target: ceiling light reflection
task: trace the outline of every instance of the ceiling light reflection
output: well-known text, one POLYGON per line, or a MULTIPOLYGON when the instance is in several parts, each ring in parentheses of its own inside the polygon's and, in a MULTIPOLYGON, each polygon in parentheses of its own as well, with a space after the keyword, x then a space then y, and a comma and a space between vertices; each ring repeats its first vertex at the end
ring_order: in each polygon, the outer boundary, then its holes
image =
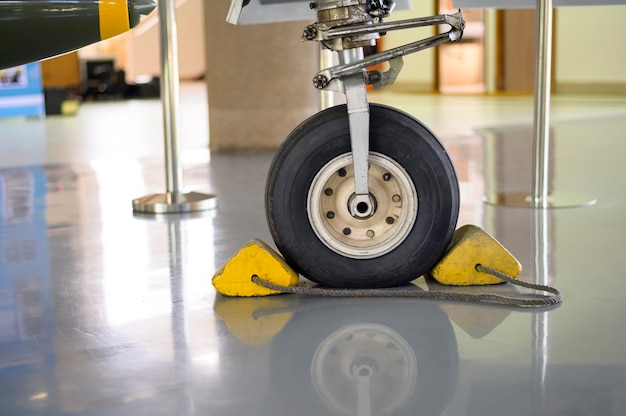
POLYGON ((219 355, 218 351, 212 351, 208 353, 191 358, 193 363, 203 365, 212 369, 216 369, 219 363, 219 355))
POLYGON ((164 239, 155 234, 165 231, 160 227, 152 227, 148 221, 138 221, 132 216, 131 203, 133 198, 145 192, 145 184, 141 165, 137 160, 130 158, 103 158, 91 162, 96 178, 100 203, 95 206, 100 209, 101 227, 100 233, 102 252, 102 280, 106 318, 110 325, 119 325, 169 313, 170 311, 169 269, 166 256, 158 255, 168 251, 163 245, 164 239))
POLYGON ((37 401, 44 400, 48 398, 48 393, 46 392, 41 392, 30 396, 28 400, 31 401, 37 401))

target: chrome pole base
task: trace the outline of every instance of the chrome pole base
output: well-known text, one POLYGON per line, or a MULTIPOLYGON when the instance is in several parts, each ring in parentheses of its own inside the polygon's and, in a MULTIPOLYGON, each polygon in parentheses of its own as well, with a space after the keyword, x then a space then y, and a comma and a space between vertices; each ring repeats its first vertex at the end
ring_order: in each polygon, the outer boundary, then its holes
POLYGON ((208 210, 213 209, 217 206, 217 196, 195 192, 181 193, 168 192, 164 194, 153 194, 138 198, 133 200, 133 211, 141 213, 159 214, 178 213, 183 213, 208 210))
MULTIPOLYGON (((567 192, 557 192, 549 193, 546 201, 545 208, 573 208, 591 206, 598 202, 595 198, 585 195, 567 192)), ((490 205, 516 207, 534 208, 532 196, 524 192, 509 192, 507 193, 498 193, 484 198, 484 202, 490 205)))

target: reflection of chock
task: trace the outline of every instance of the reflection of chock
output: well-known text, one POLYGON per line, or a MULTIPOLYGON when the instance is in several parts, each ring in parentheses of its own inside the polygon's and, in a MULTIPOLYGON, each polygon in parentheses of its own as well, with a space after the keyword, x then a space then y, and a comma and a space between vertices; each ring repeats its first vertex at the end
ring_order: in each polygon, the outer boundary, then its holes
POLYGON ((439 306, 444 313, 457 325, 469 335, 474 338, 482 338, 490 333, 494 329, 500 325, 512 312, 510 309, 500 308, 486 308, 482 306, 461 304, 443 304, 439 306))
POLYGON ((253 299, 245 298, 217 297, 214 308, 217 317, 222 320, 231 334, 244 343, 251 346, 261 346, 272 340, 284 328, 294 315, 295 306, 300 302, 297 297, 269 297, 253 299))

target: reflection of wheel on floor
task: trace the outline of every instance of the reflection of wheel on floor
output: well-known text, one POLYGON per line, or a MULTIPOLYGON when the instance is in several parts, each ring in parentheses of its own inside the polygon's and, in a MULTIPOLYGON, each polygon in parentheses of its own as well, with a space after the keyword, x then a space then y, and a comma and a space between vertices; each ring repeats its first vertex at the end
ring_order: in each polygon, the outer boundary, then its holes
POLYGON ((455 229, 459 207, 458 181, 448 155, 433 134, 417 120, 402 112, 386 106, 370 104, 370 120, 369 189, 373 204, 371 211, 364 213, 368 208, 356 204, 356 210, 366 215, 352 216, 349 208, 354 196, 353 172, 347 111, 345 106, 332 107, 311 117, 293 131, 276 154, 269 173, 266 192, 266 212, 271 233, 277 246, 289 264, 306 277, 325 286, 336 287, 384 287, 404 284, 426 272, 440 259, 455 229))
POLYGON ((280 333, 272 340, 269 361, 272 389, 268 395, 276 407, 272 409, 272 414, 307 416, 330 415, 336 416, 369 414, 402 416, 441 415, 455 393, 458 377, 458 350, 455 332, 446 314, 435 303, 391 300, 353 299, 340 304, 336 299, 325 301, 319 298, 305 297, 300 302, 298 311, 280 333))
POLYGON ((311 379, 314 387, 322 402, 336 414, 354 414, 354 409, 365 410, 357 414, 392 414, 398 409, 403 407, 414 393, 417 380, 417 358, 412 347, 403 336, 388 326, 371 323, 360 322, 344 326, 331 334, 320 343, 313 357, 311 365, 311 379))

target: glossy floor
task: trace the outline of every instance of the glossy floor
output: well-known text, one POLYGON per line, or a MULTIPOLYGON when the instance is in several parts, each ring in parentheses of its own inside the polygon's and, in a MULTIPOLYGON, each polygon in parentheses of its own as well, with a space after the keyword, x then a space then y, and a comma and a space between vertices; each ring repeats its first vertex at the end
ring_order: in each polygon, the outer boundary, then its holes
MULTIPOLYGON (((444 97, 386 93, 373 95, 371 100, 391 104, 421 118, 443 141, 455 163, 461 187, 462 203, 459 225, 473 223, 492 233, 524 264, 521 279, 556 285, 564 292, 564 303, 548 310, 526 310, 496 306, 423 300, 306 298, 289 295, 259 299, 225 298, 216 294, 210 280, 216 269, 253 236, 271 242, 264 215, 263 192, 271 154, 208 154, 207 147, 206 97, 200 85, 182 86, 182 144, 186 189, 217 194, 219 208, 193 217, 173 215, 163 218, 133 215, 131 199, 164 189, 159 102, 149 101, 84 104, 76 117, 51 117, 44 121, 0 121, 0 414, 7 415, 361 415, 626 415, 625 241, 626 223, 626 99, 622 97, 554 97, 550 180, 555 202, 585 206, 534 211, 514 204, 530 191, 532 102, 529 97, 444 97)), ((462 289, 466 292, 506 290, 500 287, 462 289)), ((415 282, 425 291, 434 287, 422 277, 415 282)))

